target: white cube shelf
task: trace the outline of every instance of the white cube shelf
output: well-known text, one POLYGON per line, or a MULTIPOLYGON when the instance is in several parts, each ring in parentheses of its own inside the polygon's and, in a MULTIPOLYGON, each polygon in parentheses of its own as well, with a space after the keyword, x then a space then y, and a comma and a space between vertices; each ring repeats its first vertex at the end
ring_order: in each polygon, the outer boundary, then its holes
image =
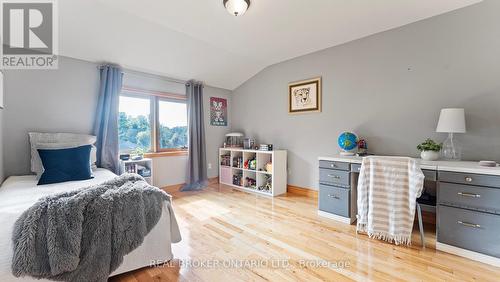
POLYGON ((149 169, 150 173, 148 176, 141 175, 150 185, 154 185, 153 182, 153 160, 149 158, 143 158, 139 160, 125 160, 127 161, 120 160, 119 174, 120 173, 121 174, 129 172, 135 173, 139 173, 141 172, 137 171, 138 166, 142 166, 148 169, 149 169))
POLYGON ((220 183, 236 188, 240 190, 270 196, 276 196, 287 193, 287 150, 264 151, 256 150, 249 150, 237 148, 219 148, 219 179, 220 183), (244 167, 245 161, 256 159, 256 167, 244 167), (273 165, 271 171, 266 171, 266 166, 269 162, 273 165), (271 185, 269 190, 260 188, 267 185, 269 178, 271 185), (255 185, 251 182, 247 181, 247 178, 256 181, 255 185))

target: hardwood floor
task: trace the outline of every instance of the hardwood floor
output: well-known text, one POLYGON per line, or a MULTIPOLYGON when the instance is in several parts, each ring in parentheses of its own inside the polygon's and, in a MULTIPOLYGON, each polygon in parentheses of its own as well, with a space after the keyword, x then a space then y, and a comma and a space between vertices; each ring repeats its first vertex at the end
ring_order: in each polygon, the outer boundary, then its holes
POLYGON ((350 226, 320 217, 316 213, 317 204, 315 199, 293 194, 275 198, 254 195, 234 190, 224 185, 213 184, 204 192, 173 192, 174 208, 183 238, 182 242, 172 245, 175 259, 171 264, 143 269, 113 277, 110 281, 317 281, 499 281, 500 269, 435 250, 435 226, 426 224, 426 249, 421 248, 418 230, 414 229, 413 240, 414 244, 410 247, 400 247, 356 234, 354 226, 350 226), (215 265, 215 261, 219 261, 219 266, 215 265))

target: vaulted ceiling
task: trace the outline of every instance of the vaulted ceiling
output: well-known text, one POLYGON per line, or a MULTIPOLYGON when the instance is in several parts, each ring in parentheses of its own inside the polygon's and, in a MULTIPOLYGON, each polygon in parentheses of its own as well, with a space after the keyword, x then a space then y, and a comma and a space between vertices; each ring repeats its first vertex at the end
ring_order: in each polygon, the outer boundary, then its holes
POLYGON ((225 10, 221 0, 66 0, 59 2, 60 55, 98 62, 103 61, 118 63, 127 68, 183 79, 196 78, 210 85, 228 89, 235 88, 267 66, 289 59, 404 25, 476 3, 481 0, 264 0, 253 0, 247 13, 241 17, 230 16, 225 10))

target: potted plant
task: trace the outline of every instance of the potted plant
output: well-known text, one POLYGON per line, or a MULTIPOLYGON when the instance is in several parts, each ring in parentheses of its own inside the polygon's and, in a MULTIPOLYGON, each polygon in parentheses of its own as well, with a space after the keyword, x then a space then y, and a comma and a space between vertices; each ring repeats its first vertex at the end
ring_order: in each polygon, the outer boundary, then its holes
POLYGON ((132 159, 135 160, 139 160, 143 159, 144 153, 145 155, 146 150, 141 147, 138 147, 132 151, 132 155, 133 155, 132 159))
POLYGON ((438 159, 439 159, 440 154, 438 153, 440 152, 442 148, 442 144, 437 143, 431 139, 427 139, 422 143, 417 146, 417 150, 421 151, 421 157, 423 160, 430 161, 434 161, 438 159))

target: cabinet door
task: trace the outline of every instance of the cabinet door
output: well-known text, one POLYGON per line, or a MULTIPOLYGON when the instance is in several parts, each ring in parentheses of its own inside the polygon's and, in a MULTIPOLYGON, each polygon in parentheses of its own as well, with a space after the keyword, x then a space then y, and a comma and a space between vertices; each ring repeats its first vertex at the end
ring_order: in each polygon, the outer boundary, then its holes
POLYGON ((231 184, 232 182, 231 168, 227 167, 221 167, 220 170, 220 182, 224 184, 231 184))

